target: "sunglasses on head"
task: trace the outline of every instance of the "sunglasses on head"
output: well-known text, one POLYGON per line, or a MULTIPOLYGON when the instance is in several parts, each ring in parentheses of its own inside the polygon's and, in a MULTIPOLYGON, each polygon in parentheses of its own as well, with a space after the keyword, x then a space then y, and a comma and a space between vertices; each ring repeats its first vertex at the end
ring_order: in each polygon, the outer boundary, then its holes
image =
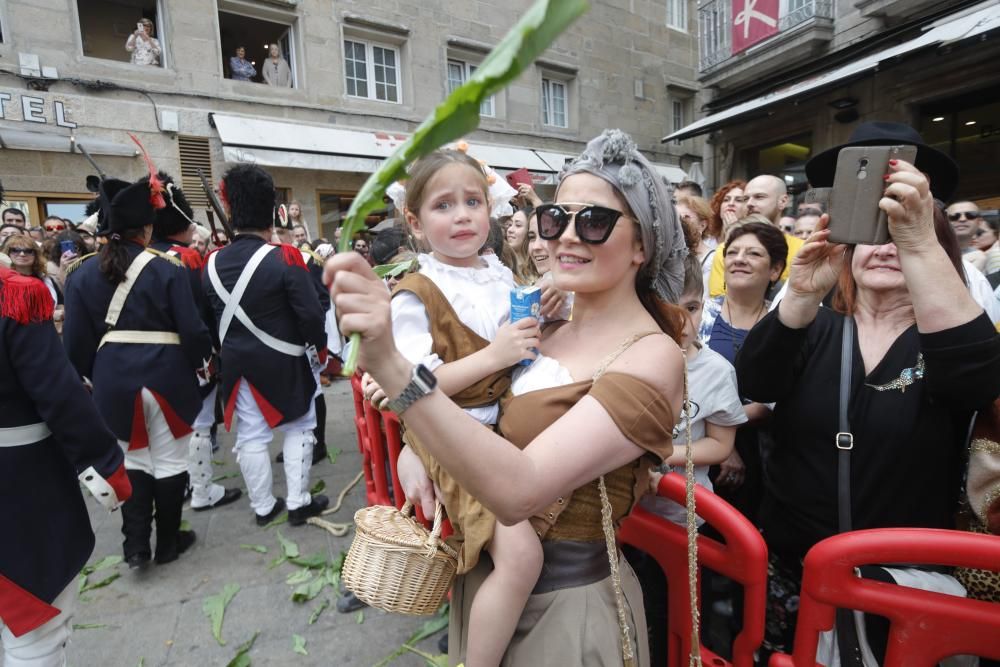
POLYGON ((567 202, 562 204, 546 204, 536 208, 538 223, 538 235, 545 240, 559 239, 572 219, 574 220, 576 235, 582 242, 592 244, 602 244, 609 238, 619 218, 626 217, 623 212, 602 206, 580 203, 567 202), (582 207, 574 211, 568 211, 565 206, 582 207))
POLYGON ((980 212, 976 211, 964 211, 948 214, 948 219, 953 222, 957 221, 963 218, 963 217, 968 220, 973 220, 977 219, 981 216, 980 212))

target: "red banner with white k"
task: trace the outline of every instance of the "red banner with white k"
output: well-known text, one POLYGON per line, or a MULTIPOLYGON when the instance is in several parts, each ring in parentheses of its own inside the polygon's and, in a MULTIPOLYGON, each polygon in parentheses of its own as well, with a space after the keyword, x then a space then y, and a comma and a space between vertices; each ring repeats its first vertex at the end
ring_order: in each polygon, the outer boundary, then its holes
POLYGON ((732 53, 736 54, 759 42, 760 42, 778 33, 779 6, 780 0, 732 0, 733 23, 732 28, 732 53))

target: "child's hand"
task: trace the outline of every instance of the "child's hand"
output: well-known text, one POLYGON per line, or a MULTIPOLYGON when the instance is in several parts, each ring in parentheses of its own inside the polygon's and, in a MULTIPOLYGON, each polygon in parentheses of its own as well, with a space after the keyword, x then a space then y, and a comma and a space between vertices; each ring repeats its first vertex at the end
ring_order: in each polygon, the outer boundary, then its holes
POLYGON ((565 302, 567 293, 556 288, 553 283, 550 273, 546 273, 537 284, 542 287, 542 292, 540 304, 540 314, 547 319, 559 319, 558 316, 565 302))
POLYGON ((526 318, 503 325, 499 330, 496 337, 490 344, 488 348, 493 355, 498 368, 504 368, 512 366, 525 359, 534 360, 537 355, 536 350, 540 343, 540 332, 538 321, 534 318, 526 318))

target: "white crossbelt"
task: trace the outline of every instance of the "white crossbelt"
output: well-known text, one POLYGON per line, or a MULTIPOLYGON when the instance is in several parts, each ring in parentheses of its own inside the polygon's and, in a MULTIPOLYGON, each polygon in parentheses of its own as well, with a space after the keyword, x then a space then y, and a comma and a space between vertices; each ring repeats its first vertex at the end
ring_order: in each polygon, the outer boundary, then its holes
POLYGON ((108 343, 145 344, 180 345, 181 341, 179 334, 174 332, 158 331, 126 330, 115 330, 107 333, 102 337, 98 349, 108 343))
POLYGON ((0 447, 11 447, 27 445, 39 442, 51 435, 51 431, 44 422, 14 427, 0 428, 0 447))
POLYGON ((224 307, 219 326, 219 342, 223 344, 234 316, 255 337, 266 346, 276 351, 291 356, 298 357, 306 355, 306 347, 280 340, 257 327, 240 305, 241 300, 254 274, 266 255, 277 247, 265 244, 256 251, 244 267, 231 293, 226 290, 217 272, 215 265, 217 253, 210 254, 207 268, 210 281, 218 297, 222 302, 224 307))

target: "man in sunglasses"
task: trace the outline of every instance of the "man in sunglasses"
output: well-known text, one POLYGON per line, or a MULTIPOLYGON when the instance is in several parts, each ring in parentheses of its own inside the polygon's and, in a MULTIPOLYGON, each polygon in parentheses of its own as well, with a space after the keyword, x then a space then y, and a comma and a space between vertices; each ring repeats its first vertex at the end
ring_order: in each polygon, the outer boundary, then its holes
POLYGON ((947 206, 946 211, 948 219, 956 235, 963 254, 967 254, 977 250, 973 243, 975 239, 975 233, 978 229, 982 221, 982 217, 978 207, 973 201, 959 201, 947 206))
POLYGON ((61 217, 49 216, 43 223, 44 234, 45 238, 53 238, 59 234, 66 230, 67 226, 61 217))

